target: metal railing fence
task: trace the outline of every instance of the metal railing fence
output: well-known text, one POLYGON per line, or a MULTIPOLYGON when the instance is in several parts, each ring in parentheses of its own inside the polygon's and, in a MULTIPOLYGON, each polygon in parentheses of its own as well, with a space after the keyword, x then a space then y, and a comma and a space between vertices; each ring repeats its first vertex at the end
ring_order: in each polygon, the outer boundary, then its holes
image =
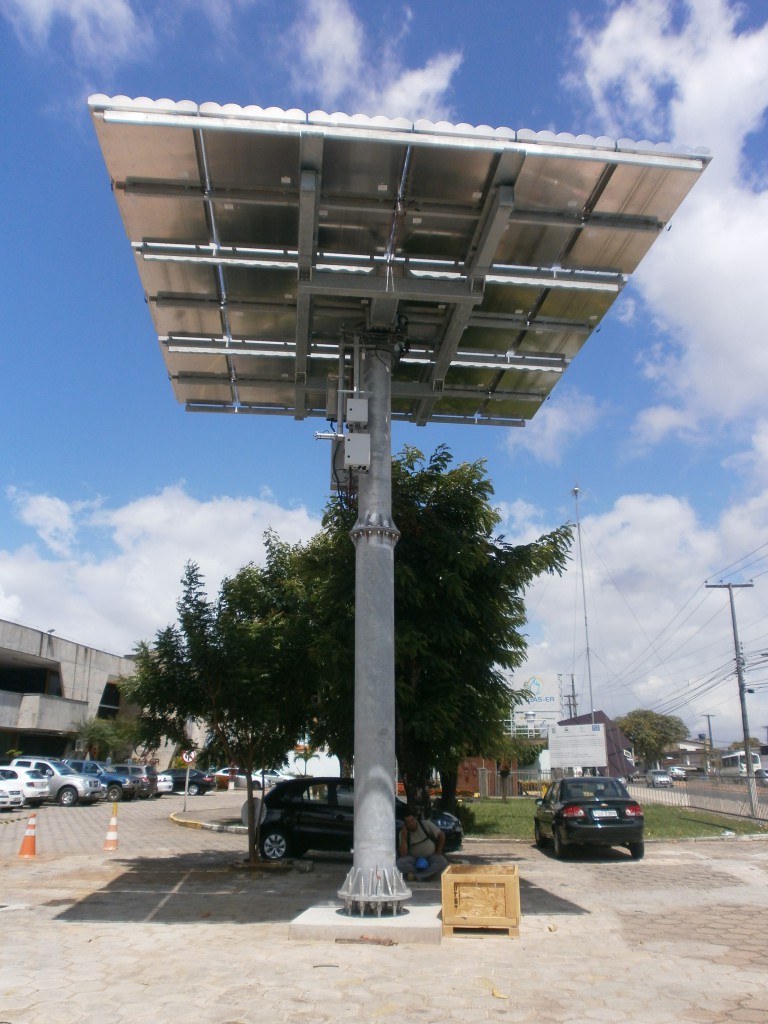
MULTIPOLYGON (((675 782, 672 787, 655 787, 647 786, 644 779, 629 783, 628 790, 641 803, 691 808, 746 818, 751 817, 748 783, 747 778, 739 778, 710 776, 675 782)), ((499 772, 481 769, 478 779, 479 797, 501 798, 505 797, 537 797, 542 795, 551 781, 550 773, 530 770, 520 771, 504 776, 499 772)), ((755 807, 757 820, 768 822, 768 786, 754 783, 755 787, 755 807)))

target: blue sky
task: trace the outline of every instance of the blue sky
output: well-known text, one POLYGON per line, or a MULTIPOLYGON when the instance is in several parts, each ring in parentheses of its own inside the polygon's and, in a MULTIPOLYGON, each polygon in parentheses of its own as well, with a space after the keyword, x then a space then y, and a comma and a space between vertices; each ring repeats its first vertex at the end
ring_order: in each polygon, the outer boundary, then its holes
MULTIPOLYGON (((249 0, 5 0, 0 8, 0 83, 3 99, 4 258, 0 287, 0 373, 0 616, 122 654, 172 620, 183 564, 190 557, 200 564, 214 593, 222 576, 261 556, 262 531, 271 525, 288 541, 311 537, 327 497, 329 448, 313 438, 318 422, 188 415, 174 399, 86 106, 89 93, 361 112, 670 142, 709 148, 712 164, 543 408, 525 429, 395 426, 393 447, 449 445, 457 460, 486 458, 507 538, 527 540, 575 516, 572 488, 578 484, 594 704, 615 715, 642 705, 681 716, 696 736, 712 718, 715 740, 736 740, 740 727, 728 591, 704 588, 705 581, 755 582, 735 593, 739 631, 747 663, 751 733, 767 740, 768 678, 760 653, 768 650, 768 347, 763 326, 765 253, 768 249, 768 11, 764 5, 711 0, 517 3, 506 0, 453 1, 249 0)), ((529 594, 529 661, 516 678, 573 673, 580 711, 589 710, 579 560, 564 578, 540 583, 529 594)))

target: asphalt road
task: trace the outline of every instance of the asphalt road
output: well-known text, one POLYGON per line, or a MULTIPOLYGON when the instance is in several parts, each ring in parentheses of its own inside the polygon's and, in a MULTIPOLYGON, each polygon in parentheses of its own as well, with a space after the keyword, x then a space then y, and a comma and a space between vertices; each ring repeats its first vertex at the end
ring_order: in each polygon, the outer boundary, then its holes
MULTIPOLYGON (((470 841, 456 858, 475 864, 518 864, 522 913, 520 938, 480 932, 445 938, 437 945, 314 942, 289 939, 289 923, 308 907, 332 900, 350 867, 349 855, 320 855, 303 864, 313 870, 244 871, 245 836, 172 824, 168 815, 181 810, 183 797, 167 796, 157 801, 118 805, 118 850, 103 851, 113 805, 69 808, 46 806, 38 811, 35 857, 18 857, 28 815, 0 815, 0 923, 4 932, 0 965, 0 1024, 133 1024, 198 1021, 214 1024, 323 1024, 327 1022, 468 1022, 501 1020, 522 1024, 671 1024, 675 1022, 764 1024, 768 1019, 768 954, 765 940, 768 905, 768 842, 735 838, 674 844, 647 843, 645 860, 634 862, 625 851, 577 855, 561 862, 527 844, 470 841)), ((227 792, 187 799, 187 818, 210 822, 237 818, 244 794, 227 792)), ((440 905, 439 883, 420 885, 415 900, 440 905)))

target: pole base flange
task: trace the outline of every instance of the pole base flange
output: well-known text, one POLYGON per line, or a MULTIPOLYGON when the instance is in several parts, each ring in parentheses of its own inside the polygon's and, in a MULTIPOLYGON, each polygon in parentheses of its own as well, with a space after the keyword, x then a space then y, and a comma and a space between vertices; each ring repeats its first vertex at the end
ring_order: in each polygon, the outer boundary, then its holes
POLYGON ((405 901, 412 897, 412 892, 407 886, 400 871, 395 867, 388 869, 376 867, 366 870, 353 867, 348 874, 344 884, 337 894, 344 904, 346 912, 351 915, 354 909, 362 916, 367 914, 381 917, 384 912, 399 914, 405 901))

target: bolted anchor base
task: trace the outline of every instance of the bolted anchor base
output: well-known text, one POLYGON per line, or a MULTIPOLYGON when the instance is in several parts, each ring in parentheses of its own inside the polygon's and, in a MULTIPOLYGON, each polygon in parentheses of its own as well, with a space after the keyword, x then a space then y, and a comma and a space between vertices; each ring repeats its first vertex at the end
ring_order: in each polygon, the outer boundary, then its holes
POLYGON ((381 917, 384 911, 397 915, 400 911, 404 902, 412 897, 412 892, 406 885, 401 873, 397 868, 385 869, 376 867, 366 871, 353 867, 348 874, 343 887, 336 893, 343 902, 348 915, 357 910, 362 917, 367 914, 381 917))

